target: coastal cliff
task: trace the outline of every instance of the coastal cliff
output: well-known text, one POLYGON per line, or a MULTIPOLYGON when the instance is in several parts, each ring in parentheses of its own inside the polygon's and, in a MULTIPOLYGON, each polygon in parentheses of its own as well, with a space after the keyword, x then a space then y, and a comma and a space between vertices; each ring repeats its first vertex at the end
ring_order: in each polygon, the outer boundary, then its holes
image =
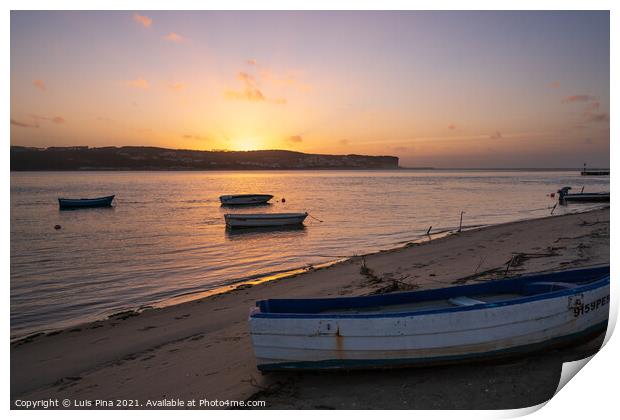
POLYGON ((52 171, 75 170, 234 170, 281 169, 285 170, 300 169, 397 169, 399 158, 391 156, 338 155, 311 154, 282 150, 241 151, 208 151, 182 150, 151 147, 104 147, 92 148, 85 146, 36 148, 17 146, 11 146, 11 171, 29 171, 48 170, 52 171))

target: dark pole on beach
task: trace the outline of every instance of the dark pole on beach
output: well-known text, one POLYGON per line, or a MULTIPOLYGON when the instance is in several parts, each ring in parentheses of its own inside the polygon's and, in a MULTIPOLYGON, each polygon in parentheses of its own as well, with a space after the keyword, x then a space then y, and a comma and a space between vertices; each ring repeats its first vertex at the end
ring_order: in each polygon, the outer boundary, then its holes
POLYGON ((463 216, 464 211, 461 211, 460 218, 460 222, 458 232, 461 232, 462 228, 462 224, 463 216))

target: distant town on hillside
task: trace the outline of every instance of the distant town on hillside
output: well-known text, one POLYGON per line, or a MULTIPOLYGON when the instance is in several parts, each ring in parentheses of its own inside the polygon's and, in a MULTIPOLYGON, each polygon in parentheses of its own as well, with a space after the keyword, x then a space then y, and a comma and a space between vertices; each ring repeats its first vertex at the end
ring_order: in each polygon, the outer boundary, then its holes
POLYGON ((11 146, 11 171, 112 170, 254 170, 267 169, 274 170, 325 169, 396 169, 400 166, 398 157, 390 156, 341 155, 311 154, 282 150, 236 151, 210 151, 182 150, 153 147, 136 147, 132 146, 114 147, 97 147, 79 146, 39 148, 19 146, 11 146))

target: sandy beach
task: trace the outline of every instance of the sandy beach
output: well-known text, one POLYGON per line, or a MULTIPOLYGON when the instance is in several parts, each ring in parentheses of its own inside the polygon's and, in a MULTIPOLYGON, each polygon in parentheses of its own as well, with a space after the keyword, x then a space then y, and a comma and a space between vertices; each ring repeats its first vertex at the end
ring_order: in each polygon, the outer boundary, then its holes
POLYGON ((248 331, 248 312, 256 300, 272 298, 351 296, 424 288, 436 288, 534 272, 573 268, 609 263, 609 208, 584 213, 515 222, 467 231, 341 262, 326 268, 252 286, 245 285, 229 292, 163 308, 119 314, 108 319, 59 331, 31 336, 11 344, 11 399, 32 400, 52 398, 78 400, 158 400, 164 398, 224 400, 263 400, 268 408, 360 409, 365 408, 421 409, 516 408, 530 406, 545 401, 554 394, 560 375, 562 362, 584 357, 599 349, 603 335, 589 342, 518 359, 483 364, 370 372, 262 374, 257 371, 248 331))

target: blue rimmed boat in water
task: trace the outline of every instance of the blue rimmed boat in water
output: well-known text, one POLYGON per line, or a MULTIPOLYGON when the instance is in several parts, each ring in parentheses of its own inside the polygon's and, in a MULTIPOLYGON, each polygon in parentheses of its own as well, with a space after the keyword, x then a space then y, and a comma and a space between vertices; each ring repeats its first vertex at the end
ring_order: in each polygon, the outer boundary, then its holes
POLYGON ((238 194, 236 195, 223 195, 219 197, 221 204, 225 206, 241 206, 258 205, 262 205, 267 204, 269 200, 273 199, 273 195, 267 194, 238 194))
POLYGON ((68 209, 89 208, 106 207, 110 207, 115 196, 113 195, 104 197, 94 198, 68 199, 64 198, 58 198, 59 205, 60 209, 68 209))
POLYGON ((277 370, 355 369, 398 367, 483 360, 525 353, 562 345, 599 334, 606 329, 610 302, 610 266, 534 275, 439 289, 358 297, 307 299, 270 299, 257 302, 250 314, 250 330, 258 368, 263 371, 277 370))

